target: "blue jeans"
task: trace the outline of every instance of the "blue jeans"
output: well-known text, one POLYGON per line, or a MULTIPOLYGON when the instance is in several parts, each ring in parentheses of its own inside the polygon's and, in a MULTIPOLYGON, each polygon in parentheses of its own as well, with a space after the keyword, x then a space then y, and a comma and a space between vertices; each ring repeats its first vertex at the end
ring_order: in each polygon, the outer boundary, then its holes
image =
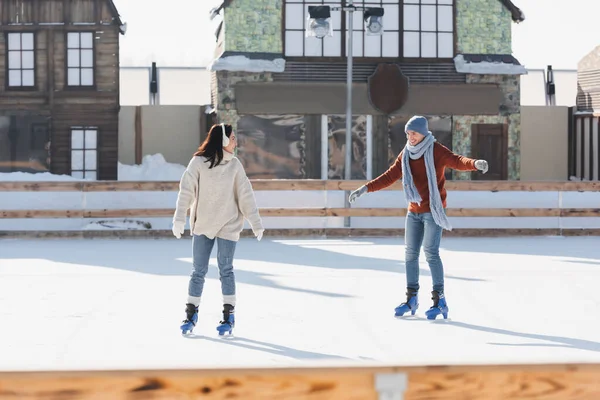
POLYGON ((419 256, 422 245, 425 254, 426 260, 429 266, 433 283, 433 290, 443 294, 444 288, 444 276, 443 265, 439 253, 439 248, 442 235, 442 228, 436 224, 431 213, 418 213, 408 212, 405 222, 405 260, 407 284, 407 288, 419 290, 419 256))
POLYGON ((217 241, 218 250, 217 255, 218 268, 219 268, 222 293, 223 296, 234 296, 236 291, 234 271, 233 270, 233 260, 236 246, 236 242, 219 238, 210 239, 204 235, 194 235, 192 240, 193 252, 193 270, 189 284, 188 292, 189 296, 197 297, 201 297, 205 281, 205 277, 208 270, 209 260, 215 241, 217 241))

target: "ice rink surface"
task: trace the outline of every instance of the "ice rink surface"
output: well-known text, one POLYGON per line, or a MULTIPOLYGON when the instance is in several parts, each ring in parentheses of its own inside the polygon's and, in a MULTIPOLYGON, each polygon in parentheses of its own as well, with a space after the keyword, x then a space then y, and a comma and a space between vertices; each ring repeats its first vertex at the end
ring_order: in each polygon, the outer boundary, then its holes
POLYGON ((420 307, 416 317, 394 319, 394 308, 405 299, 404 247, 402 238, 366 239, 242 239, 237 245, 235 265, 237 285, 236 327, 232 338, 219 338, 216 329, 222 310, 215 246, 200 308, 199 323, 192 337, 182 337, 179 327, 184 315, 188 281, 191 268, 191 239, 75 240, 0 240, 0 370, 48 370, 193 368, 394 365, 398 366, 527 363, 600 362, 600 239, 593 237, 537 237, 533 238, 443 238, 441 252, 446 274, 446 294, 450 310, 448 321, 426 321, 424 313, 431 304, 431 279, 425 259, 421 256, 420 307))

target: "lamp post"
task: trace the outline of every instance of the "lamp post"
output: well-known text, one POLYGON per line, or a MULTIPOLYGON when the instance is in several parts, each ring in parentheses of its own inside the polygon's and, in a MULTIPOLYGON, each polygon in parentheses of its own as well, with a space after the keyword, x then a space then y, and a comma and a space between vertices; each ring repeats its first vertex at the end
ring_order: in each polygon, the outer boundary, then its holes
MULTIPOLYGON (((353 72, 353 32, 354 12, 363 11, 363 18, 367 35, 383 35, 383 29, 382 18, 384 14, 384 8, 354 6, 353 0, 347 0, 345 5, 340 7, 320 6, 308 6, 309 17, 306 32, 306 37, 315 37, 321 39, 327 36, 332 37, 333 33, 330 11, 340 11, 348 13, 347 35, 347 68, 346 91, 346 114, 345 157, 344 180, 351 180, 352 142, 352 94, 353 72)), ((345 202, 346 209, 349 207, 348 194, 346 191, 345 202)), ((349 217, 345 217, 345 225, 349 227, 349 217)))

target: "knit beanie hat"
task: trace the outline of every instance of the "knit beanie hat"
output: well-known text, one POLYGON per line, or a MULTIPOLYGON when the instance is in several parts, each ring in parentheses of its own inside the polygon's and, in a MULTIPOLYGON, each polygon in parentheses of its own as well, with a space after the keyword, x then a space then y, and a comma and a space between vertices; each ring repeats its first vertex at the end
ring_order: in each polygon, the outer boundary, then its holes
POLYGON ((417 132, 425 136, 431 135, 431 131, 428 130, 428 122, 426 118, 422 116, 414 116, 405 124, 405 134, 409 130, 417 132))

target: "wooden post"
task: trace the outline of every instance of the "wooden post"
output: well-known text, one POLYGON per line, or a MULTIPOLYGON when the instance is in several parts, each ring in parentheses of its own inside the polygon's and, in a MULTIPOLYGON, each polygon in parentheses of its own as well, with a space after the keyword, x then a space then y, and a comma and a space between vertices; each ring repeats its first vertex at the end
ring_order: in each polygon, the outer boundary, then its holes
POLYGON ((141 164, 143 155, 142 147, 143 143, 143 138, 142 140, 143 135, 142 116, 142 110, 141 106, 136 106, 135 111, 135 137, 134 141, 135 153, 135 164, 141 164))

